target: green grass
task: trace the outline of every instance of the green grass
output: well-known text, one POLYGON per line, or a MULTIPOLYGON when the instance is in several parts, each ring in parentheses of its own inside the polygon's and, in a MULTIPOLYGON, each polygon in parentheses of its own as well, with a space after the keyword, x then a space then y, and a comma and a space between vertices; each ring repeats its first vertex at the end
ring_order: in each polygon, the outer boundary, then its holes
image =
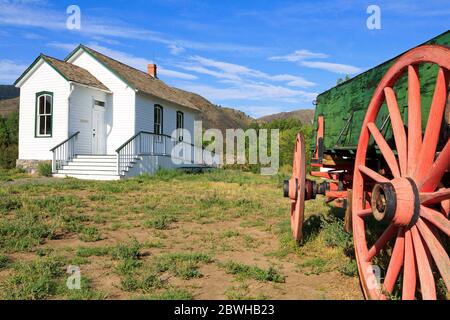
POLYGON ((163 214, 164 215, 157 216, 152 219, 145 221, 144 226, 149 227, 159 230, 164 230, 169 229, 171 224, 175 222, 177 222, 177 220, 175 217, 163 214))
POLYGON ((52 166, 50 163, 44 162, 46 163, 39 163, 37 172, 38 170, 39 175, 47 177, 50 177, 52 174, 52 166))
POLYGON ((16 214, 13 218, 6 220, 0 220, 0 249, 1 249, 7 252, 13 252, 29 250, 51 238, 54 234, 54 227, 46 222, 38 213, 22 211, 22 212, 16 214))
POLYGON ((112 250, 111 248, 107 247, 81 247, 77 249, 76 254, 79 257, 83 257, 85 258, 93 256, 105 256, 110 254, 112 250))
POLYGON ((108 182, 67 179, 30 179, 19 184, 0 184, 0 267, 3 278, 1 292, 11 292, 10 298, 37 299, 107 299, 109 294, 96 291, 97 282, 90 283, 89 278, 98 279, 99 273, 113 271, 115 280, 113 285, 123 298, 136 296, 146 299, 192 299, 195 292, 208 290, 210 278, 206 276, 202 281, 189 280, 203 277, 203 265, 217 260, 224 261, 238 255, 254 255, 257 264, 278 266, 266 269, 228 261, 220 265, 220 272, 234 275, 233 287, 225 285, 222 292, 230 299, 265 299, 276 286, 284 289, 285 262, 289 261, 305 274, 338 271, 347 276, 356 276, 356 265, 352 256, 352 238, 344 232, 339 215, 320 199, 306 202, 305 241, 300 245, 296 244, 291 235, 289 217, 289 201, 283 198, 280 186, 281 177, 266 177, 236 170, 215 170, 202 174, 192 174, 174 170, 162 170, 153 176, 140 176, 133 179, 108 182), (64 284, 67 277, 65 270, 69 264, 81 266, 82 272, 82 290, 68 290, 64 284), (56 257, 64 257, 58 273, 53 273, 42 267, 30 267, 56 257), (258 280, 261 292, 255 292, 253 287, 245 286, 258 280), (140 241, 127 239, 136 235, 140 241), (86 243, 79 246, 77 237, 86 243), (25 268, 34 269, 27 274, 25 268))
POLYGON ((20 199, 18 197, 5 194, 6 195, 0 195, 0 213, 1 213, 5 214, 10 212, 11 211, 19 209, 22 207, 22 203, 20 199))
POLYGON ((102 238, 99 231, 97 227, 82 227, 80 232, 79 235, 79 239, 85 242, 93 242, 101 240, 102 238))
POLYGON ((194 298, 192 294, 187 290, 179 288, 173 287, 171 287, 158 294, 154 294, 146 296, 140 296, 133 298, 136 300, 191 300, 194 298))
POLYGON ((6 280, 0 283, 1 293, 5 299, 12 300, 20 300, 29 299, 34 300, 47 298, 57 294, 61 289, 61 284, 60 279, 64 274, 65 261, 61 258, 55 257, 44 257, 29 263, 19 263, 14 266, 14 274, 6 280))
POLYGON ((8 268, 11 262, 11 260, 8 256, 4 255, 0 255, 0 270, 7 268, 8 268))
POLYGON ((181 278, 186 279, 197 278, 202 276, 198 269, 200 263, 208 263, 212 262, 211 256, 201 253, 168 253, 156 256, 153 262, 153 268, 156 272, 160 273, 169 272, 174 275, 181 278))
POLYGON ((140 258, 140 254, 141 244, 135 239, 132 240, 128 242, 120 243, 115 247, 112 250, 112 257, 115 259, 128 260, 126 259, 136 260, 140 258))
POLYGON ((243 279, 253 279, 259 281, 266 281, 280 283, 285 283, 285 277, 278 271, 274 268, 270 267, 266 270, 261 268, 231 261, 227 261, 227 262, 218 264, 220 267, 224 269, 226 273, 235 275, 243 279))

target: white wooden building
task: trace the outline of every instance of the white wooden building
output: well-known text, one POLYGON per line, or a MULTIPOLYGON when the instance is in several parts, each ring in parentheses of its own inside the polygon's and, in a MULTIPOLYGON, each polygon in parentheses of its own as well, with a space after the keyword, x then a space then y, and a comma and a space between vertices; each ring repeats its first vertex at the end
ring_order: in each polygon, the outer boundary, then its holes
POLYGON ((61 177, 70 176, 83 179, 118 179, 145 173, 152 173, 159 168, 192 167, 204 166, 198 148, 194 147, 194 120, 199 110, 183 96, 183 91, 169 86, 157 78, 156 65, 150 64, 146 73, 124 64, 81 44, 63 61, 41 54, 20 77, 15 84, 20 90, 19 151, 18 165, 28 162, 52 161, 54 176, 61 177), (191 134, 191 142, 184 138, 182 128, 191 134), (178 152, 176 157, 171 153, 175 145, 184 152, 178 152), (194 154, 198 155, 194 162, 194 154))

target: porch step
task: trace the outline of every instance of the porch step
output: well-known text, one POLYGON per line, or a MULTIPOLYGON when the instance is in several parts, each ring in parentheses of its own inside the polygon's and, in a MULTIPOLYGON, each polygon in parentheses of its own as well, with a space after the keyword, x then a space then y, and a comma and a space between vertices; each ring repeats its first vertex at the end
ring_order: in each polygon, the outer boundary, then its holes
POLYGON ((69 175, 70 174, 86 174, 105 175, 112 175, 117 174, 117 170, 101 170, 101 168, 84 169, 75 169, 69 168, 71 169, 66 169, 67 166, 64 166, 64 169, 58 170, 58 172, 57 173, 69 175))
POLYGON ((63 178, 70 177, 78 179, 87 180, 120 180, 122 177, 118 175, 106 175, 86 174, 67 174, 57 173, 52 175, 54 176, 52 177, 63 178))
POLYGON ((96 165, 86 166, 79 166, 72 163, 63 167, 63 169, 58 171, 58 172, 65 171, 77 171, 81 172, 88 171, 101 171, 117 173, 117 166, 96 165))
POLYGON ((53 175, 55 177, 71 177, 79 179, 92 180, 118 180, 122 177, 117 174, 117 155, 76 155, 74 159, 64 166, 53 175))
POLYGON ((117 156, 115 154, 111 155, 83 155, 79 154, 81 155, 76 155, 76 158, 79 159, 116 159, 117 156))
POLYGON ((99 180, 118 180, 124 177, 125 175, 135 163, 141 159, 136 156, 131 159, 127 159, 128 163, 125 169, 121 172, 120 176, 117 172, 117 155, 76 155, 74 159, 66 164, 53 175, 55 177, 73 177, 78 179, 99 180))

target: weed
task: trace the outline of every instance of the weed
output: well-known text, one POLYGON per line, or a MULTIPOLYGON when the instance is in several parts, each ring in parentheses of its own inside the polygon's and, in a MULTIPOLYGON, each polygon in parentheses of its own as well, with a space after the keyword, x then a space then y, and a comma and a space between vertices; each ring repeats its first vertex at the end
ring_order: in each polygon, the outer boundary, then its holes
POLYGON ((64 274, 64 261, 62 258, 52 257, 46 257, 44 258, 40 258, 34 261, 26 263, 20 263, 14 266, 15 272, 12 276, 5 280, 0 285, 4 298, 9 300, 40 299, 44 299, 57 294, 60 284, 59 278, 64 274))
POLYGON ((249 278, 254 279, 260 281, 267 281, 281 283, 285 283, 285 277, 278 272, 277 270, 272 267, 270 267, 266 270, 260 268, 255 266, 251 266, 230 261, 223 263, 219 264, 220 267, 224 269, 226 273, 236 275, 242 278, 249 278))
POLYGON ((8 256, 4 255, 0 255, 0 270, 7 268, 8 268, 11 262, 10 258, 8 256))
POLYGON ((6 195, 1 195, 0 198, 0 213, 7 213, 14 210, 20 209, 22 206, 22 202, 17 197, 6 195))
POLYGON ((24 213, 22 212, 12 219, 8 220, 0 220, 0 248, 13 252, 26 250, 43 243, 46 239, 51 238, 54 233, 53 227, 48 225, 39 215, 32 212, 24 213))
POLYGON ((79 257, 102 256, 103 256, 107 255, 111 253, 111 248, 107 247, 81 247, 77 249, 76 254, 79 257))
POLYGON ((173 222, 177 222, 177 220, 175 217, 167 215, 160 215, 162 216, 157 216, 150 220, 148 220, 143 224, 147 227, 150 227, 159 230, 163 230, 168 229, 173 222))
POLYGON ((98 229, 95 227, 83 227, 79 235, 79 239, 85 242, 93 242, 98 241, 102 239, 98 229))
POLYGON ((155 271, 160 273, 168 271, 176 276, 180 277, 184 279, 188 279, 201 277, 202 275, 198 270, 198 264, 202 262, 205 263, 210 263, 212 260, 208 255, 200 253, 170 253, 157 256, 154 262, 153 267, 155 271))
POLYGON ((327 266, 327 261, 323 259, 320 257, 313 257, 315 258, 308 259, 300 264, 298 266, 300 270, 301 271, 302 271, 307 275, 313 274, 317 275, 326 271, 328 271, 327 266))
POLYGON ((39 175, 43 176, 48 177, 52 176, 52 166, 50 163, 44 162, 42 162, 38 164, 37 172, 38 170, 39 175))
POLYGON ((141 246, 137 240, 133 238, 133 240, 127 243, 122 243, 118 244, 115 248, 112 249, 112 255, 114 259, 119 259, 124 260, 128 259, 135 260, 139 259, 140 255, 140 250, 141 246))
POLYGON ((148 296, 138 297, 135 299, 156 300, 191 300, 193 299, 193 295, 188 291, 187 290, 173 287, 171 287, 161 293, 148 296))

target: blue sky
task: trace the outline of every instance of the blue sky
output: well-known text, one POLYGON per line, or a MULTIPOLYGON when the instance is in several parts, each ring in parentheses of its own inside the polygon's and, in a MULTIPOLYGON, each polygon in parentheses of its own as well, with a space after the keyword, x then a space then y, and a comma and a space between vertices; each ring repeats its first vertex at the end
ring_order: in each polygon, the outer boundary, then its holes
POLYGON ((88 1, 0 0, 0 83, 11 84, 20 74, 41 52, 62 59, 78 44, 82 43, 144 71, 148 62, 154 62, 159 66, 159 78, 171 85, 198 93, 215 103, 239 109, 255 117, 282 111, 313 107, 312 102, 317 94, 335 85, 337 78, 360 73, 449 29, 450 1, 437 0, 417 1, 263 1, 202 1, 180 0, 152 1, 88 1), (81 30, 66 29, 67 7, 73 4, 81 8, 81 30), (370 4, 378 5, 381 10, 381 30, 369 30, 365 24, 369 15, 366 11, 370 4))

